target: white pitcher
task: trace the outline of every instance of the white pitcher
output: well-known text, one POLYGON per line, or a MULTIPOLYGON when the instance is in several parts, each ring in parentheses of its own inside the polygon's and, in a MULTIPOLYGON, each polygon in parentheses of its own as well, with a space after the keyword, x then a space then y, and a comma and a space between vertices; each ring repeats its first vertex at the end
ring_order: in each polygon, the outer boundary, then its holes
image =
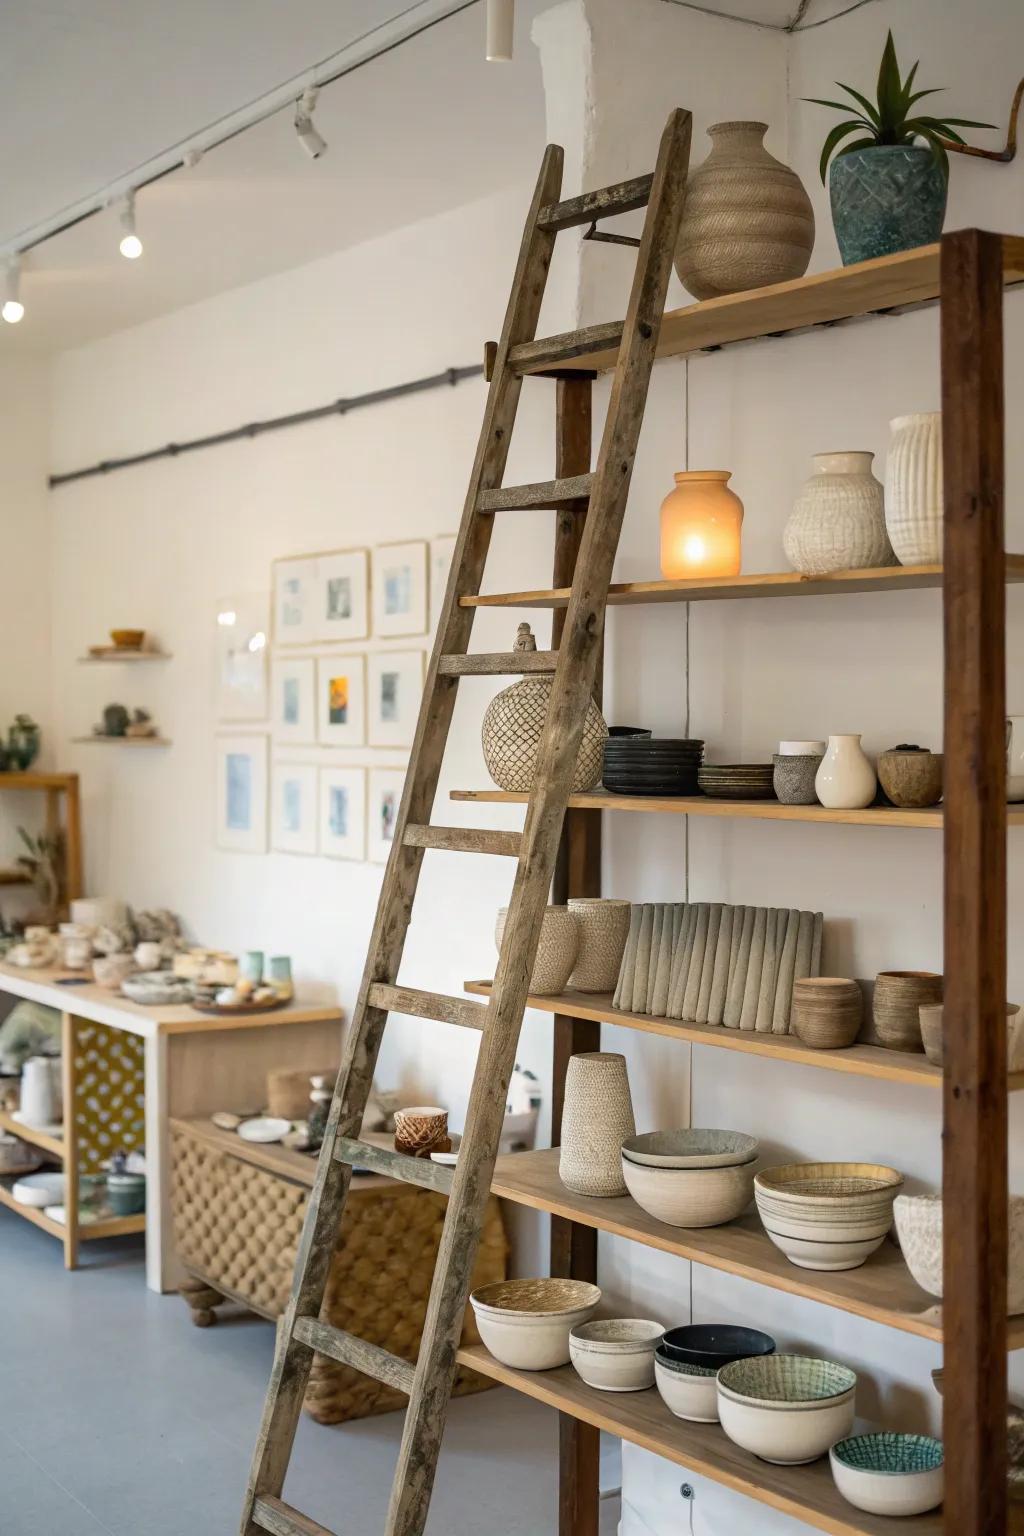
POLYGON ((1024 801, 1024 716, 1006 718, 1007 779, 1006 790, 1007 800, 1011 802, 1024 801))
POLYGON ((60 1086, 60 1058, 34 1057, 25 1062, 21 1082, 20 1113, 26 1125, 41 1128, 55 1124, 61 1120, 60 1086))

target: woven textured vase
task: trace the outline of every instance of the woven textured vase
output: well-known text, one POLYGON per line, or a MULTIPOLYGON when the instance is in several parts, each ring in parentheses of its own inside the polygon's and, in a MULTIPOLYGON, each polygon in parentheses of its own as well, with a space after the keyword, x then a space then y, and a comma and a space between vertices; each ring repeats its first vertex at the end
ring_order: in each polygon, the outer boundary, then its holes
POLYGON ((885 519, 887 532, 897 559, 904 565, 938 563, 942 560, 943 492, 941 412, 928 412, 897 417, 890 422, 891 434, 885 473, 885 519))
MULTIPOLYGON (((482 728, 482 746, 487 769, 493 781, 506 792, 529 793, 533 787, 537 753, 545 725, 552 684, 551 676, 531 675, 503 690, 490 703, 485 713, 482 728)), ((588 708, 572 784, 574 794, 590 790, 600 782, 604 741, 609 732, 598 707, 591 701, 588 708)), ((518 652, 535 652, 537 647, 530 625, 519 624, 514 650, 518 652)))
POLYGON ((615 1053, 593 1052, 570 1056, 566 1078, 561 1137, 559 1172, 562 1183, 570 1190, 588 1196, 612 1197, 626 1194, 621 1155, 622 1143, 636 1134, 625 1057, 615 1053))
POLYGON ((678 278, 695 298, 702 300, 797 278, 807 270, 814 241, 814 217, 811 203, 796 173, 769 154, 762 141, 768 125, 758 122, 722 122, 709 128, 712 152, 689 177, 675 260, 678 278))
POLYGON ((627 900, 596 898, 571 898, 567 904, 576 921, 579 932, 579 948, 574 969, 569 979, 569 988, 585 992, 612 993, 615 989, 631 920, 632 904, 627 900))
POLYGON ((839 570, 888 566, 897 563, 885 526, 883 487, 871 472, 873 454, 861 450, 815 454, 813 458, 814 471, 799 495, 784 530, 783 542, 786 555, 795 570, 807 575, 820 575, 839 570))

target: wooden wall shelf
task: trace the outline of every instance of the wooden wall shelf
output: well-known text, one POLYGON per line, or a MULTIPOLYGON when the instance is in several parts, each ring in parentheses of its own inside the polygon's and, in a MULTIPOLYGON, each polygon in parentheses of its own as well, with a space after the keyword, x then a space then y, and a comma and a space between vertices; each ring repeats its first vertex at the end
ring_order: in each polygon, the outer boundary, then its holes
POLYGON ((83 737, 72 738, 73 744, 80 745, 84 744, 110 746, 120 746, 132 748, 147 748, 168 747, 173 744, 169 739, 158 736, 136 737, 116 737, 95 735, 83 737))
POLYGON ((155 650, 112 650, 98 654, 79 656, 78 663, 86 665, 100 665, 165 661, 171 659, 171 653, 155 650))
POLYGON ((21 1140, 44 1151, 50 1156, 58 1160, 63 1160, 65 1148, 62 1137, 50 1134, 43 1130, 27 1126, 16 1120, 6 1111, 0 1110, 0 1130, 16 1136, 21 1140))

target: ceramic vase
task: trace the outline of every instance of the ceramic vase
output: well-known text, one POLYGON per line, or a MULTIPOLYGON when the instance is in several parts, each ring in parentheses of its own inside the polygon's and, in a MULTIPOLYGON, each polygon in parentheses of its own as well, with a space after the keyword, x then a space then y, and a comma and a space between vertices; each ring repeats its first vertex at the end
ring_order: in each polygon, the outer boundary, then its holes
POLYGON ((885 525, 883 485, 871 473, 873 454, 862 451, 844 451, 813 455, 814 472, 804 485, 783 531, 784 550, 792 566, 805 575, 821 575, 840 570, 886 566, 897 564, 885 525))
POLYGON ((676 489, 665 498, 660 508, 660 560, 662 576, 667 579, 737 575, 740 571, 741 551, 741 528, 744 510, 742 501, 728 486, 731 472, 718 470, 680 472, 674 475, 676 489))
MULTIPOLYGON (((530 992, 542 995, 556 995, 564 992, 575 965, 579 948, 579 927, 576 917, 567 906, 552 905, 545 908, 539 941, 530 982, 530 992)), ((499 908, 495 929, 495 943, 500 955, 508 908, 499 908)))
POLYGON ((834 228, 844 266, 938 241, 942 232, 947 198, 947 177, 928 148, 915 146, 875 145, 833 158, 830 169, 830 201, 834 228))
POLYGON ((568 907, 576 921, 579 937, 579 945, 574 968, 567 985, 572 989, 586 992, 612 993, 615 988, 630 926, 632 906, 628 900, 597 898, 574 898, 569 900, 568 907))
POLYGON ((814 217, 811 203, 797 175, 768 152, 762 143, 768 125, 757 122, 723 122, 708 128, 712 151, 689 177, 675 260, 678 278, 695 298, 702 300, 798 278, 806 271, 814 241, 814 217))
MULTIPOLYGON (((506 792, 529 793, 533 787, 536 759, 546 720, 552 682, 551 676, 529 675, 496 695, 486 710, 482 726, 482 745, 486 766, 493 781, 506 792)), ((609 731, 598 707, 591 701, 588 707, 571 789, 577 793, 594 788, 601 778, 603 745, 609 731)), ((536 651, 536 643, 529 624, 519 624, 514 650, 518 652, 536 651)))
POLYGON ((943 494, 941 412, 929 412, 896 417, 890 423, 891 434, 885 473, 885 524, 893 550, 901 565, 938 564, 942 560, 943 494))
POLYGON ((825 754, 815 776, 815 790, 820 804, 831 809, 847 809, 862 808, 870 805, 876 793, 877 779, 875 770, 861 746, 861 736, 857 734, 830 735, 825 754))
POLYGON ((573 1055, 568 1062, 562 1122, 559 1175, 566 1188, 583 1195, 608 1197, 625 1195, 626 1187, 622 1172, 621 1145, 636 1133, 625 1058, 615 1053, 596 1052, 573 1055))

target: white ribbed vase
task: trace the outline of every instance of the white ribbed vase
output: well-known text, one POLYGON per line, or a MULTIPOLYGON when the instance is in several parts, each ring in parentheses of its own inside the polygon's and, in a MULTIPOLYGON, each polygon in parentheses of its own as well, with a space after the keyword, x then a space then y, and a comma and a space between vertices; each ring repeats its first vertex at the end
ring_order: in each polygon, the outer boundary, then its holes
POLYGON ((943 493, 941 412, 927 412, 896 417, 890 423, 891 434, 885 473, 885 524, 896 558, 904 565, 939 563, 942 559, 943 493))
POLYGON ((871 473, 873 453, 858 450, 813 455, 814 474, 806 481, 783 531, 784 552, 794 568, 805 575, 820 575, 839 570, 885 566, 897 564, 885 525, 883 485, 871 473))
POLYGON ((562 1182, 569 1190, 588 1196, 610 1197, 624 1195, 626 1187, 622 1172, 621 1149, 623 1142, 636 1134, 625 1057, 615 1053, 593 1052, 570 1056, 567 1070, 561 1134, 559 1173, 562 1182))

